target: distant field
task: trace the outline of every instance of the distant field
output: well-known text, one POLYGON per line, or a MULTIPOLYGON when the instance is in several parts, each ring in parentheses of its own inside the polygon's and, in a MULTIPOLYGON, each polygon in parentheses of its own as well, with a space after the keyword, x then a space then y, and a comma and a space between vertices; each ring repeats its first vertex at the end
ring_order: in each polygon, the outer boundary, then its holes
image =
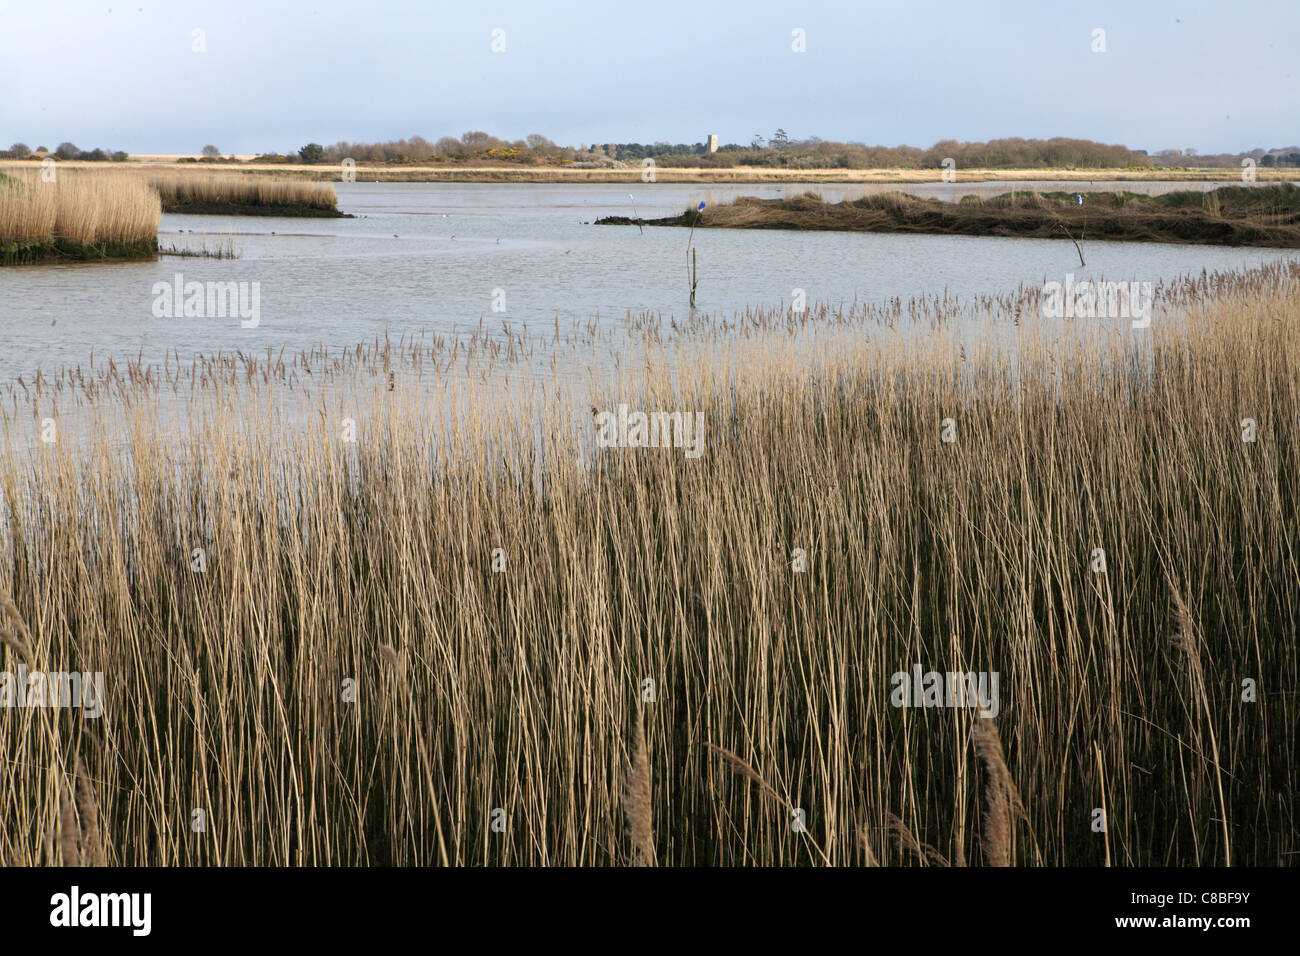
MULTIPOLYGON (((621 169, 580 169, 569 167, 527 167, 511 165, 453 166, 359 165, 356 170, 357 181, 468 182, 588 182, 597 183, 642 182, 642 169, 639 165, 621 169)), ((660 166, 655 169, 656 183, 760 183, 783 182, 818 183, 941 183, 942 169, 862 169, 802 170, 741 167, 726 169, 674 168, 660 166)), ((1241 170, 1228 168, 1086 169, 1034 169, 973 169, 956 171, 956 182, 1047 180, 1130 181, 1241 181, 1241 170)), ((242 162, 237 164, 176 163, 178 157, 159 155, 132 155, 131 166, 158 166, 202 174, 215 171, 338 182, 342 171, 337 164, 316 165, 242 162)), ((1259 169, 1255 170, 1258 182, 1300 181, 1300 169, 1259 169)), ((60 162, 59 168, 105 166, 105 163, 60 162)), ((0 166, 39 166, 31 161, 2 161, 0 166)))

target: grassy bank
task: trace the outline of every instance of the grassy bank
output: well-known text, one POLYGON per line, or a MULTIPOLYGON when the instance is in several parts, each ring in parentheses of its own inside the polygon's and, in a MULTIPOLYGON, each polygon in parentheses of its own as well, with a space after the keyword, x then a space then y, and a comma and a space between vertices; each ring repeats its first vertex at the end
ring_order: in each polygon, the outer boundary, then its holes
POLYGON ((45 182, 36 170, 0 174, 0 265, 30 264, 54 261, 132 259, 145 258, 156 254, 160 207, 157 195, 133 174, 121 172, 63 172, 55 181, 45 182))
POLYGON ((86 366, 0 391, 0 632, 6 669, 103 671, 103 714, 0 707, 0 863, 35 864, 103 858, 113 864, 771 864, 1281 865, 1300 852, 1297 825, 1300 541, 1300 334, 1294 321, 1300 268, 1281 265, 1164 286, 1151 329, 1098 334, 1093 322, 1038 326, 1032 301, 1009 295, 990 302, 986 337, 959 340, 950 298, 910 306, 927 334, 910 339, 887 328, 910 313, 751 312, 744 325, 674 331, 651 317, 633 323, 642 373, 584 384, 575 410, 548 379, 504 404, 501 376, 532 343, 441 340, 323 352, 86 366), (588 404, 703 413, 705 450, 596 448, 588 404), (914 669, 1000 673, 1000 713, 892 706, 891 674, 914 669), (46 417, 69 434, 78 418, 87 443, 38 441, 46 417), (738 349, 723 361, 709 342, 738 349))
POLYGON ((344 217, 337 207, 337 198, 333 185, 295 180, 273 180, 247 175, 168 170, 149 172, 148 181, 158 191, 164 212, 174 213, 300 217, 344 217))
MULTIPOLYGON (((788 199, 739 198, 733 203, 711 206, 698 218, 693 208, 679 216, 640 221, 642 225, 714 228, 811 230, 950 234, 961 235, 1091 239, 1300 248, 1300 187, 1290 184, 1252 187, 1224 187, 1208 192, 1179 191, 1153 196, 1130 192, 1089 193, 1081 205, 1070 193, 1014 192, 990 198, 966 196, 959 203, 890 192, 829 204, 812 193, 788 199)), ((596 221, 598 225, 630 225, 639 221, 623 217, 610 217, 596 221)))

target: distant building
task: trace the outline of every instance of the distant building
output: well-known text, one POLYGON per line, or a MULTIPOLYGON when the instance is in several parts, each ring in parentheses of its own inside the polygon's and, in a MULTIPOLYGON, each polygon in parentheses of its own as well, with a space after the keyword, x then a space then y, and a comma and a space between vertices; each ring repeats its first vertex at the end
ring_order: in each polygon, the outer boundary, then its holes
POLYGON ((718 138, 716 134, 709 134, 707 140, 707 154, 713 154, 718 151, 718 138))

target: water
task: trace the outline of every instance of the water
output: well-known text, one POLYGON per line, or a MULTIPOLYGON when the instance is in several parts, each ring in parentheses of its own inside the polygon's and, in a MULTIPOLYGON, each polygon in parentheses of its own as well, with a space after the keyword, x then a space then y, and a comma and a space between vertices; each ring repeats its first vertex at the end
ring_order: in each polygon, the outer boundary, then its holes
MULTIPOLYGON (((355 183, 337 185, 341 208, 355 219, 291 219, 165 215, 160 226, 160 242, 195 247, 230 233, 241 258, 231 260, 162 257, 158 262, 0 268, 0 383, 86 361, 142 356, 153 362, 175 349, 186 363, 197 353, 350 346, 378 335, 466 332, 479 326, 548 329, 558 319, 620 324, 628 313, 653 312, 680 317, 687 314, 686 229, 590 226, 606 215, 672 216, 703 199, 714 205, 739 195, 790 196, 812 189, 830 201, 889 188, 949 199, 976 191, 988 194, 1034 188, 1046 190, 1211 188, 1212 184, 1001 183, 909 186, 510 184, 355 183), (154 286, 181 273, 186 281, 258 282, 260 317, 256 328, 244 328, 238 318, 157 318, 154 286)), ((1155 282, 1189 273, 1242 268, 1300 253, 1280 250, 1084 241, 1088 267, 1082 269, 1071 241, 916 235, 697 230, 699 309, 728 316, 747 307, 788 305, 801 289, 809 302, 845 303, 944 293, 968 298, 1074 276, 1155 282)))

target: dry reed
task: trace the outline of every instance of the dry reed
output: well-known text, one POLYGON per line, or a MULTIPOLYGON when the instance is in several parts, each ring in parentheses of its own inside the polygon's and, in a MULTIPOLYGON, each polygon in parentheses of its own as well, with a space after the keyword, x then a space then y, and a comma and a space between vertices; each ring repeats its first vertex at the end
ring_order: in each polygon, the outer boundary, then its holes
POLYGON ((1024 809, 1006 763, 1000 737, 993 719, 982 717, 973 722, 973 738, 977 752, 984 765, 986 778, 984 786, 986 809, 981 842, 989 866, 1004 867, 1012 865, 1012 816, 1025 817, 1024 809))
POLYGON ((107 857, 99 825, 99 808, 92 780, 84 767, 78 753, 75 763, 75 773, 77 792, 77 804, 82 832, 82 839, 81 843, 82 857, 89 866, 102 867, 107 866, 107 857))
POLYGON ((651 778, 650 760, 646 745, 643 716, 638 713, 633 757, 624 769, 623 801, 628 821, 629 834, 634 848, 634 863, 638 865, 655 866, 657 861, 653 831, 653 796, 651 778))
POLYGON ((333 184, 298 180, 270 179, 248 175, 170 170, 155 170, 147 173, 147 181, 159 193, 164 209, 182 211, 194 207, 268 207, 279 209, 298 207, 334 212, 337 205, 337 196, 333 184))
POLYGON ((38 245, 67 252, 79 249, 106 249, 112 251, 125 248, 156 247, 156 236, 161 210, 157 195, 139 177, 128 172, 56 171, 54 180, 47 181, 35 170, 16 170, 0 179, 0 260, 11 261, 14 250, 38 245))
MULTIPOLYGON (((1148 331, 1039 322, 1036 289, 975 301, 966 314, 935 298, 862 309, 759 310, 729 319, 632 317, 626 370, 571 383, 544 373, 542 335, 461 337, 166 363, 106 360, 0 386, 0 569, 7 648, 30 647, 45 667, 105 673, 104 716, 0 707, 0 857, 25 863, 56 858, 77 824, 65 779, 79 745, 92 756, 97 809, 82 807, 77 854, 93 861, 92 820, 107 859, 123 865, 612 865, 648 848, 662 865, 855 863, 864 859, 863 832, 899 835, 866 847, 882 866, 969 860, 1063 864, 1277 865, 1299 851, 1296 822, 1300 585, 1289 548, 1300 536, 1296 478, 1300 473, 1300 265, 1283 264, 1165 284, 1148 331), (889 674, 917 665, 1002 674, 998 746, 975 724, 982 772, 970 772, 972 712, 890 706, 889 674), (618 406, 702 412, 704 451, 596 447, 590 411, 618 406), (661 690, 651 707, 654 753, 637 738, 628 775, 627 720, 649 675, 661 690), (61 421, 59 444, 41 445, 34 426, 46 415, 61 421), (1184 649, 1167 655, 1172 592, 1184 649), (988 812, 982 828, 964 821, 983 785, 988 812), (1089 827, 1101 789, 1108 815, 1104 838, 1089 827), (725 785, 711 755, 755 787, 725 785), (957 442, 940 441, 943 418, 958 421, 957 442), (188 830, 194 808, 207 811, 207 832, 188 830), (1094 548, 1106 549, 1104 574, 1088 566, 1094 548), (791 810, 806 811, 806 833, 791 827, 791 810)), ((557 323, 546 342, 610 345, 557 323)))

